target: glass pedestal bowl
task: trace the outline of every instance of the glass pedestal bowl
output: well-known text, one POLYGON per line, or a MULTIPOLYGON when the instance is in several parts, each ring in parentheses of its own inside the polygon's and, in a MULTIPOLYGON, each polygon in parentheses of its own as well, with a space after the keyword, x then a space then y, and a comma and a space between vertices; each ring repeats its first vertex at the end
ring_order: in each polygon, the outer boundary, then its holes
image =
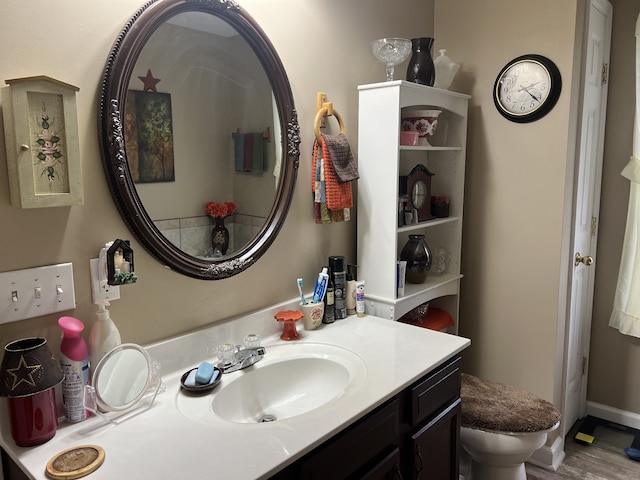
POLYGON ((407 59, 411 53, 412 49, 412 45, 410 40, 402 38, 382 38, 371 42, 370 46, 372 55, 377 61, 386 65, 386 81, 393 81, 394 67, 407 59))

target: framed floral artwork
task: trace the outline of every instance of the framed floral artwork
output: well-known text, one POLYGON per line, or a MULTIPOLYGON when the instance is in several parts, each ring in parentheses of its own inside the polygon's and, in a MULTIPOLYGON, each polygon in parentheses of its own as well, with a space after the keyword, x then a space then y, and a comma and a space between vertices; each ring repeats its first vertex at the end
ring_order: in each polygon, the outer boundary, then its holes
POLYGON ((146 91, 128 90, 125 124, 125 142, 127 146, 127 156, 132 177, 135 183, 175 182, 171 96, 167 93, 160 93, 153 91, 146 91))
POLYGON ((2 87, 3 111, 11 205, 22 208, 31 208, 82 205, 84 201, 79 145, 76 100, 77 87, 45 76, 36 76, 6 80, 7 87, 2 87))

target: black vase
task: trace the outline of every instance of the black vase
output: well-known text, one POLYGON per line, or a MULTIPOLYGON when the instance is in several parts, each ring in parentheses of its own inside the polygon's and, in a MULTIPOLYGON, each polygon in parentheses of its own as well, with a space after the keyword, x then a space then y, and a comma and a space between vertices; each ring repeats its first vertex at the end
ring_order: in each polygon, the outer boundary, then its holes
POLYGON ((433 86, 435 81, 435 68, 431 53, 434 39, 430 37, 422 37, 412 39, 412 55, 408 64, 406 80, 408 81, 429 86, 433 86))
POLYGON ((406 261, 406 283, 419 284, 424 283, 432 264, 432 254, 430 249, 424 239, 424 235, 414 234, 409 236, 409 239, 403 248, 400 255, 400 260, 406 261))
POLYGON ((229 244, 229 232, 224 223, 224 217, 215 217, 215 225, 211 232, 211 236, 212 248, 214 252, 214 256, 222 256, 226 254, 229 244))

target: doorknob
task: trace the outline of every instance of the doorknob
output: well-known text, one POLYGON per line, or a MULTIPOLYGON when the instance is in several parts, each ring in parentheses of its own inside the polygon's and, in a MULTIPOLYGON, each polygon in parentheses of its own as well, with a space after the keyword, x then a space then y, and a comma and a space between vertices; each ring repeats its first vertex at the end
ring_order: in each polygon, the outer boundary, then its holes
POLYGON ((582 262, 585 266, 589 266, 593 264, 593 257, 588 255, 586 256, 582 256, 579 252, 575 254, 575 260, 574 265, 577 266, 582 262))

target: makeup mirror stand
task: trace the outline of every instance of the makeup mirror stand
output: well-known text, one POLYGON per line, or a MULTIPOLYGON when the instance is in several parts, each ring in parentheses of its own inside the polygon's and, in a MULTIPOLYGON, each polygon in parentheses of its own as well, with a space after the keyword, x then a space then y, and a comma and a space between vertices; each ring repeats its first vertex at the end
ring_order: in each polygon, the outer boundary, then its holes
POLYGON ((161 376, 160 362, 154 361, 150 362, 151 372, 149 382, 147 389, 135 405, 123 411, 101 412, 98 406, 96 388, 92 385, 85 385, 84 390, 83 404, 85 409, 93 414, 107 424, 115 426, 148 410, 152 407, 158 394, 164 392, 166 388, 161 376))

